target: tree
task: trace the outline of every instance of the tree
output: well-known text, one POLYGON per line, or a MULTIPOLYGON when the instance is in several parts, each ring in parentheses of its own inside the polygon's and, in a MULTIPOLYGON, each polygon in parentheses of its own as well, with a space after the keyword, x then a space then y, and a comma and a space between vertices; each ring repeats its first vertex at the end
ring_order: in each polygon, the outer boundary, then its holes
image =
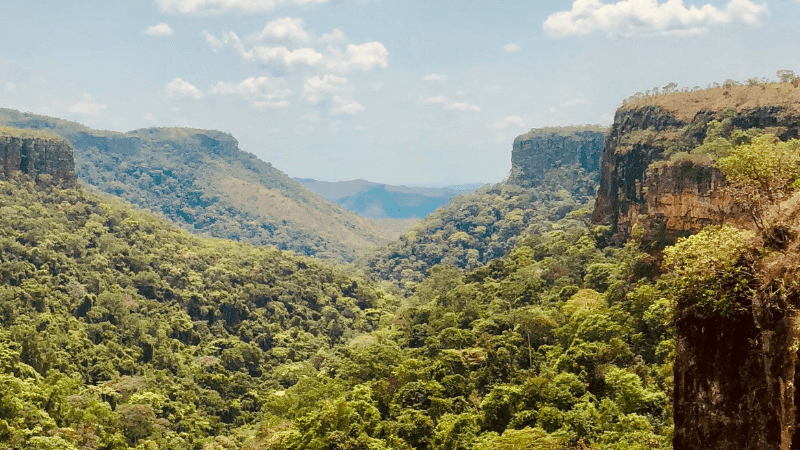
POLYGON ((773 135, 763 135, 753 139, 752 143, 738 146, 731 150, 729 155, 718 160, 717 165, 725 175, 728 185, 728 190, 734 202, 744 209, 759 230, 764 230, 766 226, 764 214, 767 208, 784 200, 796 189, 800 173, 800 139, 782 143, 773 135))

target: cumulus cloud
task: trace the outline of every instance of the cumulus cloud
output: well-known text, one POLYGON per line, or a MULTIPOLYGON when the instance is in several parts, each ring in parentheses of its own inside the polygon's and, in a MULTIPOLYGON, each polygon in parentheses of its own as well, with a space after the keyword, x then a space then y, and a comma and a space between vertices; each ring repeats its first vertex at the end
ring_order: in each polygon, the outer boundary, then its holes
POLYGON ((71 113, 87 116, 95 116, 103 112, 107 109, 107 105, 105 104, 93 101, 92 97, 88 94, 84 94, 84 100, 76 102, 69 106, 68 111, 71 113))
POLYGON ((5 91, 8 92, 14 92, 16 89, 16 85, 12 82, 6 82, 5 85, 5 91))
POLYGON ((509 116, 500 120, 489 125, 490 128, 494 129, 499 131, 504 130, 511 128, 519 128, 525 126, 525 122, 521 117, 515 116, 509 116))
POLYGON ((360 104, 351 99, 335 96, 333 99, 333 106, 329 109, 329 114, 333 116, 344 115, 354 115, 364 110, 364 107, 360 104))
POLYGON ((162 37, 170 36, 175 32, 167 23, 163 23, 163 22, 156 25, 151 26, 145 29, 144 33, 148 35, 155 36, 164 36, 162 37))
POLYGON ((300 6, 327 3, 330 0, 156 0, 156 3, 161 11, 165 13, 180 14, 203 15, 216 15, 231 12, 267 12, 272 11, 279 6, 300 6))
POLYGON ((322 77, 317 76, 306 79, 304 83, 303 92, 303 99, 307 102, 313 104, 317 104, 330 97, 336 92, 340 92, 346 88, 347 84, 347 79, 335 75, 327 74, 322 77))
MULTIPOLYGON (((328 45, 324 54, 311 47, 304 47, 292 49, 282 45, 255 45, 248 48, 239 36, 233 32, 224 33, 221 38, 212 35, 205 29, 202 33, 210 47, 215 51, 227 46, 237 52, 244 60, 256 62, 269 67, 292 70, 299 66, 320 66, 329 71, 344 73, 356 70, 369 71, 375 68, 384 68, 388 66, 388 52, 384 45, 376 41, 357 45, 349 44, 344 48, 333 45, 328 45)), ((302 20, 288 18, 279 25, 265 27, 266 32, 262 31, 254 38, 267 40, 271 37, 282 36, 286 38, 292 37, 298 39, 311 39, 311 35, 302 28, 302 20)))
POLYGON ((284 17, 268 22, 262 30, 262 31, 253 36, 254 39, 261 41, 279 41, 304 42, 308 41, 310 37, 309 33, 305 31, 303 19, 298 18, 284 17))
POLYGON ((465 112, 480 112, 482 108, 476 105, 464 102, 453 102, 447 104, 444 108, 448 110, 460 111, 465 112))
POLYGON ((509 43, 504 46, 503 49, 505 52, 510 53, 516 52, 521 50, 521 48, 518 44, 514 43, 509 43))
POLYGON ((327 63, 328 68, 335 71, 344 72, 355 70, 369 71, 375 68, 386 68, 388 65, 388 52, 384 45, 379 42, 374 41, 357 45, 353 44, 348 44, 345 51, 341 51, 340 49, 330 46, 328 48, 329 57, 327 63))
POLYGON ((283 46, 272 47, 264 46, 255 46, 251 50, 241 53, 245 59, 255 61, 267 66, 275 66, 284 68, 292 71, 298 65, 314 66, 320 64, 323 59, 323 55, 308 47, 291 50, 283 46))
POLYGON ((447 79, 447 76, 443 74, 432 73, 425 76, 422 79, 427 82, 434 81, 443 81, 447 79))
POLYGON ((270 109, 281 108, 289 106, 289 102, 287 99, 293 92, 289 89, 284 88, 280 82, 274 79, 262 76, 263 77, 249 77, 238 83, 219 82, 209 90, 209 94, 214 95, 237 95, 250 102, 251 107, 258 109, 270 109))
POLYGON ((206 41, 214 52, 221 50, 225 44, 223 40, 219 39, 211 34, 208 30, 204 30, 200 33, 206 40, 206 41))
POLYGON ((570 36, 587 35, 597 31, 604 33, 609 36, 664 35, 689 35, 705 33, 711 27, 734 23, 741 23, 753 26, 759 26, 763 18, 769 14, 767 3, 757 4, 747 0, 730 0, 724 8, 720 9, 710 4, 706 4, 700 7, 693 5, 685 6, 682 0, 669 0, 660 4, 655 0, 624 0, 609 4, 603 3, 599 0, 575 0, 570 11, 557 12, 549 16, 543 24, 544 30, 553 38, 570 36))
POLYGON ((203 94, 201 90, 195 86, 179 77, 176 77, 168 83, 165 89, 167 95, 171 98, 182 100, 197 100, 202 98, 203 94))

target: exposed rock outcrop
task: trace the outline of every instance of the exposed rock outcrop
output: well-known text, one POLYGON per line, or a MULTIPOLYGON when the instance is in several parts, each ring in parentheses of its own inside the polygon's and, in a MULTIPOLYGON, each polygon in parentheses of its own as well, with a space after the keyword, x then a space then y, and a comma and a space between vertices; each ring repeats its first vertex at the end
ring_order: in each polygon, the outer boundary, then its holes
MULTIPOLYGON (((691 120, 685 120, 686 111, 672 112, 656 104, 624 106, 617 111, 613 125, 606 138, 601 164, 600 185, 592 219, 596 223, 609 224, 619 239, 626 239, 633 225, 640 221, 647 228, 660 227, 672 236, 695 232, 709 224, 740 219, 739 215, 722 188, 725 182, 722 174, 703 158, 689 158, 673 162, 663 162, 671 154, 688 151, 703 142, 710 121, 722 118, 724 109, 710 110, 699 104, 691 120)), ((798 136, 800 114, 782 106, 766 106, 738 111, 732 123, 735 127, 745 130, 751 128, 773 128, 783 140, 798 136)))
POLYGON ((524 186, 529 186, 540 180, 547 171, 557 168, 572 166, 583 169, 587 173, 597 172, 600 160, 603 149, 604 138, 608 128, 595 125, 587 125, 576 127, 552 127, 533 129, 527 133, 519 136, 514 140, 512 154, 512 166, 508 181, 513 184, 524 186))
POLYGON ((65 187, 75 187, 77 183, 72 148, 62 138, 44 133, 33 133, 7 128, 0 130, 0 178, 5 179, 12 177, 17 173, 25 174, 33 178, 40 184, 57 185, 65 187))
MULTIPOLYGON (((674 430, 673 446, 677 450, 787 450, 800 447, 798 404, 798 331, 800 297, 797 292, 800 244, 793 242, 782 252, 763 252, 770 240, 783 243, 798 231, 780 231, 775 239, 768 234, 735 264, 744 270, 732 280, 742 290, 734 314, 701 314, 694 308, 699 298, 679 299, 675 312, 675 351, 673 398, 674 430)), ((787 83, 782 85, 738 86, 641 98, 621 107, 607 136, 601 164, 600 184, 592 221, 610 225, 619 240, 627 239, 636 223, 643 225, 645 230, 662 232, 666 244, 677 236, 693 233, 710 224, 732 222, 744 226, 748 222, 725 190, 725 178, 706 154, 690 152, 706 139, 709 122, 727 117, 733 129, 764 129, 784 140, 797 138, 800 125, 800 95, 787 83)), ((720 291, 733 292, 733 286, 719 286, 720 291)))

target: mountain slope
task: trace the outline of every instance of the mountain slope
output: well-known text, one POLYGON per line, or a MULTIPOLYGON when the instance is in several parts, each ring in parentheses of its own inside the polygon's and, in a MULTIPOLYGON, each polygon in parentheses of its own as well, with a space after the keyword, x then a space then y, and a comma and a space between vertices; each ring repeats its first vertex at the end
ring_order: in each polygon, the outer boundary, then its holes
POLYGON ((96 187, 102 191, 122 198, 137 206, 159 213, 190 231, 262 245, 269 245, 307 255, 349 262, 371 247, 397 237, 400 233, 337 206, 304 188, 271 165, 238 148, 238 142, 230 135, 216 131, 181 128, 151 128, 122 133, 94 130, 73 122, 0 108, 0 124, 21 128, 50 131, 65 138, 74 148, 77 174, 83 182, 96 187))
POLYGON ((337 182, 328 182, 309 179, 293 178, 309 189, 349 210, 369 218, 421 218, 426 216, 447 203, 452 197, 470 192, 481 186, 480 184, 459 185, 450 187, 436 188, 397 186, 371 182, 364 180, 356 180, 337 182))
POLYGON ((604 128, 596 126, 547 128, 532 131, 516 139, 512 156, 512 175, 506 182, 484 187, 470 194, 453 198, 449 204, 429 215, 399 239, 359 260, 358 264, 377 279, 390 280, 408 288, 423 280, 433 266, 443 264, 460 268, 473 269, 510 251, 521 236, 550 231, 554 223, 572 211, 589 206, 594 197, 599 173, 597 165, 603 146, 604 128))

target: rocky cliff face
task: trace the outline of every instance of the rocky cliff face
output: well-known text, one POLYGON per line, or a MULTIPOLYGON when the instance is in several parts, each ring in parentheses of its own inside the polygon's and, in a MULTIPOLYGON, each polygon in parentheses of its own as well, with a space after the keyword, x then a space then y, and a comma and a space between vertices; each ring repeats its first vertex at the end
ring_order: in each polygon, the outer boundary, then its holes
POLYGON ((25 174, 33 178, 40 184, 52 184, 67 187, 75 187, 77 182, 75 171, 72 148, 62 139, 52 136, 37 136, 22 132, 16 133, 12 130, 6 129, 0 136, 0 178, 7 179, 17 173, 25 174))
MULTIPOLYGON (((695 232, 709 224, 739 219, 738 213, 724 193, 724 176, 703 157, 690 157, 670 162, 665 160, 671 154, 689 151, 701 143, 706 135, 709 121, 722 118, 726 104, 714 109, 705 109, 706 105, 699 105, 688 119, 686 111, 672 112, 657 104, 633 106, 624 106, 617 111, 613 125, 606 138, 601 162, 600 185, 593 215, 593 222, 611 225, 614 233, 621 239, 625 239, 635 223, 640 222, 648 229, 659 228, 672 236, 695 232)), ((782 106, 765 106, 737 111, 732 126, 744 130, 751 128, 771 128, 784 140, 798 136, 800 115, 782 106)))
MULTIPOLYGON (((752 252, 740 258, 736 265, 747 268, 737 281, 748 284, 747 294, 738 299, 737 313, 729 315, 701 315, 693 308, 698 298, 681 299, 676 306, 673 408, 675 429, 673 443, 675 450, 728 449, 787 450, 800 447, 798 395, 797 347, 800 297, 795 289, 800 263, 800 243, 790 242, 789 247, 766 252, 761 244, 753 244, 752 252)), ((645 230, 663 232, 666 243, 677 236, 695 233, 707 225, 724 222, 750 226, 724 190, 725 180, 707 155, 690 152, 705 140, 711 121, 727 117, 729 126, 739 130, 765 129, 784 140, 797 138, 800 125, 800 96, 786 85, 741 86, 639 99, 620 108, 606 138, 601 164, 600 184, 592 221, 610 225, 619 240, 626 240, 635 224, 642 224, 645 230)), ((785 231, 786 236, 796 236, 800 230, 785 231)), ((800 223, 800 214, 796 213, 792 223, 800 223)), ((731 293, 732 287, 719 287, 731 293)))
POLYGON ((529 132, 518 137, 514 140, 512 153, 512 167, 508 182, 514 184, 527 187, 541 180, 545 173, 555 168, 568 167, 575 169, 581 169, 588 173, 592 173, 598 171, 600 159, 603 149, 604 138, 607 128, 592 125, 577 127, 553 127, 534 129, 529 132))

